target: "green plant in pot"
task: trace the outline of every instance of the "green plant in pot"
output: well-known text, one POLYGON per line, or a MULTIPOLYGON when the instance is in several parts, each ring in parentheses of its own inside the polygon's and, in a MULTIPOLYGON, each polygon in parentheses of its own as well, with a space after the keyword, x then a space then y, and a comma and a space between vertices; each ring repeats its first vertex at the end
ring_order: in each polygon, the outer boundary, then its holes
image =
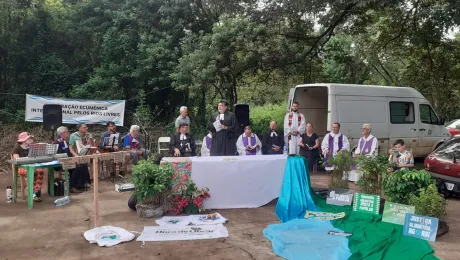
POLYGON ((168 193, 171 188, 171 182, 174 171, 173 166, 169 163, 165 163, 161 165, 156 164, 148 160, 142 160, 133 169, 133 174, 132 181, 135 186, 135 192, 137 199, 137 203, 136 207, 139 215, 145 217, 157 217, 163 215, 167 210, 167 201, 168 193))
POLYGON ((330 178, 329 187, 332 188, 341 188, 348 189, 348 175, 351 170, 351 166, 355 162, 349 151, 344 150, 340 150, 335 156, 328 158, 328 163, 334 168, 330 174, 330 178))
POLYGON ((390 164, 387 157, 382 155, 375 156, 362 156, 355 158, 356 164, 357 162, 357 167, 362 174, 360 178, 357 183, 357 185, 360 189, 362 193, 380 195, 381 186, 380 185, 380 177, 390 168, 390 164))
POLYGON ((427 171, 423 170, 413 170, 409 171, 405 170, 399 170, 394 172, 389 173, 385 173, 382 181, 384 193, 390 201, 403 204, 408 204, 409 200, 412 195, 418 195, 420 189, 425 188, 434 183, 434 181, 431 176, 427 171))

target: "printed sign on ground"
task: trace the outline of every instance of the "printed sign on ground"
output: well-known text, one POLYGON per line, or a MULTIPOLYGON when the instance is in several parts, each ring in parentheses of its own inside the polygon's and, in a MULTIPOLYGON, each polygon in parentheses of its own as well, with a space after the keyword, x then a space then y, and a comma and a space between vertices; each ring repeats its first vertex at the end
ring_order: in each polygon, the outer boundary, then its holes
POLYGON ((380 196, 373 195, 367 194, 355 193, 354 198, 353 207, 353 211, 358 212, 364 212, 374 214, 379 214, 380 204, 380 196))
POLYGON ((415 211, 415 207, 413 206, 396 203, 395 203, 387 201, 385 203, 382 220, 383 222, 387 222, 400 225, 404 225, 406 213, 414 213, 415 211))
POLYGON ((403 232, 404 235, 409 236, 415 237, 417 238, 434 242, 436 238, 439 221, 437 218, 430 217, 409 213, 406 214, 403 232))
POLYGON ((328 190, 328 195, 326 201, 327 204, 342 206, 347 206, 352 205, 354 192, 351 190, 344 189, 338 188, 332 188, 328 190))

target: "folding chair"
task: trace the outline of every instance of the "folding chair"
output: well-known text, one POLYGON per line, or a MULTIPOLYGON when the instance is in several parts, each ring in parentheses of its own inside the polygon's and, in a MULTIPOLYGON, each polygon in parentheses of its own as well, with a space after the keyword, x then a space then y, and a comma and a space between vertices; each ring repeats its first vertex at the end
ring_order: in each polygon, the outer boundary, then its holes
POLYGON ((158 154, 161 154, 161 151, 169 151, 169 147, 167 148, 161 148, 161 143, 168 143, 169 145, 170 141, 170 137, 159 137, 158 142, 158 154))

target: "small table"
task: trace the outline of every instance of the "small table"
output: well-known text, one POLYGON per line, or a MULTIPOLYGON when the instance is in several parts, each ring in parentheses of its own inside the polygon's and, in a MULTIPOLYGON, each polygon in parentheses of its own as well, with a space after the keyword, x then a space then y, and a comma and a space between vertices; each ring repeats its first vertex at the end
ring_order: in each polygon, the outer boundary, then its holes
MULTIPOLYGON (((16 203, 17 197, 17 192, 18 170, 20 168, 24 168, 27 172, 27 185, 28 189, 27 190, 28 208, 31 209, 33 208, 33 193, 34 173, 36 169, 48 169, 48 183, 50 191, 50 196, 54 196, 54 167, 60 167, 62 164, 56 161, 52 161, 54 162, 44 163, 29 164, 19 165, 14 165, 13 184, 13 202, 16 203)), ((65 195, 69 197, 69 174, 67 168, 65 171, 66 190, 65 195)))

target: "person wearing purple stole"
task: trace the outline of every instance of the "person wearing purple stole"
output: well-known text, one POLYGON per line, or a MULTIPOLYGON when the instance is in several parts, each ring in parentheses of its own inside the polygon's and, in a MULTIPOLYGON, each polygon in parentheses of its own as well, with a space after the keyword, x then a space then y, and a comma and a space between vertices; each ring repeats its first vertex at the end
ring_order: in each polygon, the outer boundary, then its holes
POLYGON ((256 134, 252 133, 252 129, 250 126, 246 126, 243 134, 238 138, 237 143, 237 149, 240 156, 253 155, 262 155, 261 151, 262 145, 259 139, 256 134))
POLYGON ((332 132, 326 134, 322 142, 321 146, 322 152, 324 156, 324 163, 326 171, 332 171, 334 168, 327 162, 330 157, 336 155, 339 151, 343 150, 350 151, 350 145, 348 140, 346 136, 340 133, 340 125, 337 121, 332 126, 332 132))
POLYGON ((201 147, 201 156, 210 156, 210 153, 212 145, 212 135, 211 130, 208 135, 203 138, 202 146, 201 147))
MULTIPOLYGON (((378 139, 371 134, 372 128, 370 124, 363 124, 362 129, 362 136, 358 142, 358 146, 355 150, 353 157, 366 156, 368 157, 378 155, 378 139)), ((358 169, 358 172, 356 166, 357 165, 353 165, 347 180, 356 182, 360 179, 361 174, 358 169)))

